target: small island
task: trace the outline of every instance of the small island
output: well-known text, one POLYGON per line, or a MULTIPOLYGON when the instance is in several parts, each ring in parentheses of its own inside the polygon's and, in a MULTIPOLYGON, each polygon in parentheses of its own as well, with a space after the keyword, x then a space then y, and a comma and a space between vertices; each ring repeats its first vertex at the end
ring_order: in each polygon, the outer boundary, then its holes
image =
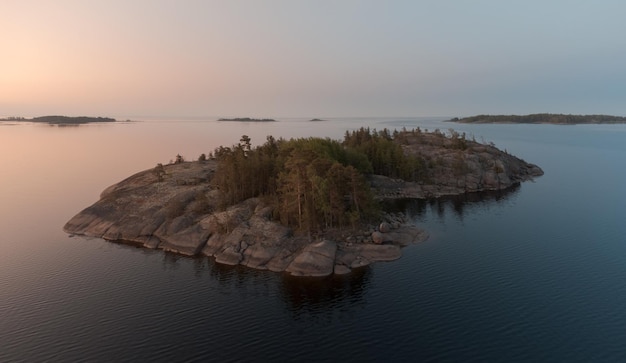
POLYGON ((257 118, 243 117, 240 117, 236 118, 221 118, 217 120, 220 121, 227 121, 246 122, 273 122, 277 121, 275 119, 267 118, 257 118))
POLYGON ((314 118, 308 121, 312 122, 327 121, 327 120, 316 118, 314 118))
POLYGON ((379 201, 403 198, 428 198, 510 188, 544 174, 541 169, 498 149, 492 144, 482 144, 452 130, 428 132, 419 129, 398 131, 361 129, 346 132, 343 141, 320 138, 278 139, 268 136, 266 142, 253 148, 251 138, 243 134, 239 143, 230 147, 221 146, 207 155, 201 154, 196 161, 187 161, 180 155, 171 163, 142 171, 104 190, 99 200, 76 215, 63 228, 67 233, 101 238, 111 241, 194 256, 198 255, 211 256, 219 263, 287 273, 297 276, 324 276, 342 274, 377 261, 391 261, 401 257, 401 248, 427 239, 427 232, 410 223, 402 213, 388 213, 381 209, 379 201))
POLYGON ((462 118, 454 118, 447 121, 461 123, 488 124, 548 124, 565 125, 588 124, 622 124, 626 123, 626 117, 605 115, 579 115, 540 113, 539 114, 519 115, 480 115, 462 118))
POLYGON ((22 117, 9 117, 0 119, 0 121, 27 122, 41 123, 45 123, 53 125, 77 125, 91 123, 95 123, 116 122, 116 119, 112 118, 104 117, 94 117, 80 116, 76 117, 62 116, 55 115, 53 116, 47 116, 35 117, 30 119, 22 117))

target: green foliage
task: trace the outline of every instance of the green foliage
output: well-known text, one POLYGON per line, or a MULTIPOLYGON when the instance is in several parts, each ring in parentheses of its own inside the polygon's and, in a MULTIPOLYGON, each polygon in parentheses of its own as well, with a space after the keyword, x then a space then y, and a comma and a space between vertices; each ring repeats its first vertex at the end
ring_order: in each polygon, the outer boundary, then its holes
POLYGON ((222 193, 221 207, 226 207, 252 197, 262 197, 269 203, 275 205, 274 216, 284 224, 300 230, 315 231, 326 228, 343 226, 363 220, 377 214, 377 210, 363 173, 369 173, 373 170, 367 156, 336 141, 326 138, 306 138, 286 140, 269 136, 265 144, 253 148, 250 138, 244 135, 239 144, 231 147, 219 147, 212 154, 219 161, 213 182, 222 193))
POLYGON ((373 173, 394 178, 398 178, 410 181, 418 181, 420 172, 423 166, 420 159, 407 155, 403 152, 401 144, 406 142, 407 131, 400 132, 394 131, 392 135, 387 128, 381 131, 371 130, 368 128, 361 128, 358 130, 350 132, 347 131, 344 137, 344 145, 360 154, 364 155, 371 165, 373 173))
POLYGON ((379 131, 362 128, 351 132, 346 132, 343 142, 324 138, 276 139, 269 135, 263 145, 253 147, 251 138, 244 134, 238 144, 230 147, 221 146, 210 153, 209 158, 219 161, 212 183, 221 191, 221 207, 225 208, 252 197, 259 197, 274 207, 273 216, 283 224, 299 230, 312 232, 335 227, 355 226, 378 216, 379 211, 365 176, 373 173, 413 181, 420 180, 427 169, 425 161, 418 157, 407 155, 402 148, 402 144, 408 144, 411 137, 421 134, 421 130, 391 132, 386 129, 379 131))

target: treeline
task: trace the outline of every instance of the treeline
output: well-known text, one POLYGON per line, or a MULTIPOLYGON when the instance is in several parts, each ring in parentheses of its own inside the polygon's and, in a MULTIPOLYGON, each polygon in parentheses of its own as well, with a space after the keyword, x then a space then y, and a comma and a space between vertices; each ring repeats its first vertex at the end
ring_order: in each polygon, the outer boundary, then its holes
POLYGON ((525 123, 536 124, 540 123, 555 124, 585 124, 626 123, 626 117, 603 115, 571 115, 561 114, 539 113, 541 114, 519 115, 480 115, 463 118, 454 118, 449 121, 464 123, 525 123))
POLYGON ((400 132, 394 130, 392 134, 387 128, 380 131, 372 130, 368 128, 362 128, 355 131, 347 131, 345 132, 343 145, 352 150, 364 155, 370 163, 372 172, 375 174, 411 181, 419 181, 424 167, 422 160, 416 157, 407 155, 403 152, 401 145, 407 134, 421 133, 420 129, 400 132))
POLYGON ((44 116, 36 117, 29 119, 24 117, 20 117, 12 116, 13 117, 0 118, 0 121, 9 121, 32 122, 54 124, 60 125, 81 124, 91 123, 98 122, 115 122, 117 119, 106 117, 93 117, 81 116, 75 117, 52 115, 54 116, 44 116))
POLYGON ((388 130, 378 131, 363 128, 357 131, 347 132, 343 142, 324 138, 276 139, 269 135, 264 144, 253 148, 250 137, 243 135, 238 145, 217 148, 208 157, 219 161, 213 182, 222 194, 222 207, 227 207, 252 197, 260 197, 273 207, 274 217, 286 225, 299 230, 312 232, 334 227, 355 226, 378 216, 379 211, 365 176, 372 173, 410 180, 414 180, 419 173, 420 164, 417 159, 405 156, 399 144, 393 141, 393 137, 388 130))

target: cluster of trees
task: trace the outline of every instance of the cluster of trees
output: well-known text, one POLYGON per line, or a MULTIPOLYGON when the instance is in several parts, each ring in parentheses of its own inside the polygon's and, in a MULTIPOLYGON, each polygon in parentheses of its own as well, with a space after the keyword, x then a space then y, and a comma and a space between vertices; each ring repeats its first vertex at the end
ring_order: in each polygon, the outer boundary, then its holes
POLYGON ((269 136, 263 145, 252 148, 250 138, 244 135, 239 145, 231 147, 219 147, 208 157, 218 159, 218 166, 212 182, 221 190, 223 207, 237 203, 251 197, 263 197, 268 204, 273 206, 274 216, 284 224, 299 230, 314 232, 322 229, 350 225, 375 216, 378 212, 368 185, 362 172, 371 171, 371 167, 364 156, 342 146, 340 142, 328 139, 314 138, 283 140, 269 136))
POLYGON ((379 210, 364 175, 373 173, 415 181, 422 166, 417 158, 405 156, 400 145, 393 141, 393 136, 386 129, 380 132, 363 128, 346 134, 343 142, 324 138, 276 139, 270 135, 264 144, 253 148, 249 136, 243 135, 238 145, 216 148, 207 158, 218 160, 218 166, 212 181, 222 194, 222 208, 252 197, 260 197, 274 207, 274 217, 286 225, 299 230, 313 232, 334 227, 355 226, 378 216, 379 210))
POLYGON ((52 124, 83 124, 95 122, 113 122, 117 121, 113 118, 103 117, 92 117, 82 116, 76 117, 62 116, 58 116, 48 116, 34 117, 29 121, 36 122, 40 122, 52 124))
MULTIPOLYGON (((372 130, 368 128, 361 128, 358 130, 345 132, 343 145, 359 153, 365 155, 370 164, 374 174, 383 175, 394 178, 397 178, 409 181, 417 181, 423 178, 424 165, 423 160, 415 156, 407 155, 403 152, 401 144, 409 132, 405 130, 402 132, 394 131, 392 134, 387 128, 380 131, 372 130), (393 141, 397 140, 401 142, 393 141)), ((422 132, 414 130, 409 133, 422 132)))
POLYGON ((561 114, 539 113, 541 114, 519 115, 480 115, 463 118, 454 118, 450 120, 454 122, 469 123, 531 123, 568 124, 607 123, 626 123, 626 117, 605 115, 581 115, 561 114))

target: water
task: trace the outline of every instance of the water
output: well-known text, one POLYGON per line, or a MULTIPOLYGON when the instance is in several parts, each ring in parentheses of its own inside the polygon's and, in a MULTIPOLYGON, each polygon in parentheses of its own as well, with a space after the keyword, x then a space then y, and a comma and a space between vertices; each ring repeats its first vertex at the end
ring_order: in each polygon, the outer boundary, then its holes
POLYGON ((174 120, 62 127, 28 124, 0 126, 0 325, 0 361, 272 361, 626 361, 626 213, 626 168, 626 125, 551 126, 547 125, 458 125, 425 118, 356 118, 317 122, 289 118, 276 123, 221 123, 199 120, 174 120), (276 273, 216 265, 208 258, 190 258, 67 235, 60 228, 76 212, 96 201, 101 190, 135 172, 172 159, 179 153, 192 160, 219 145, 237 143, 243 133, 262 144, 266 136, 326 136, 340 139, 345 130, 360 127, 454 129, 494 144, 545 169, 545 176, 505 193, 406 203, 400 207, 432 235, 429 241, 404 249, 401 260, 377 264, 343 277, 303 280, 276 273))

